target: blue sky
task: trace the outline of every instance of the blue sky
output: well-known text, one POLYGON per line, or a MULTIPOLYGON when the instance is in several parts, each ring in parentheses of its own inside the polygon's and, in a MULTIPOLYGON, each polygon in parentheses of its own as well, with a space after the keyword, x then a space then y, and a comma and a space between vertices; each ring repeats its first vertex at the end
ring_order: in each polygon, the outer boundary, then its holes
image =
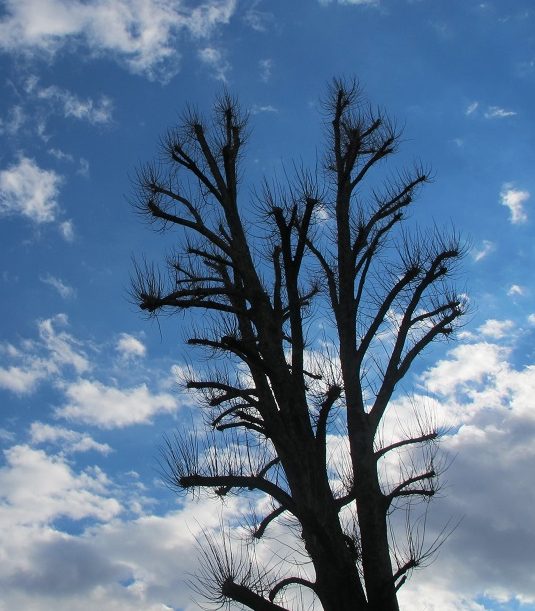
MULTIPOLYGON (((455 458, 446 475, 444 494, 432 508, 437 522, 464 517, 434 564, 415 574, 399 594, 405 610, 535 610, 534 434, 535 430, 535 243, 533 239, 535 143, 535 7, 531 0, 295 0, 206 0, 0 0, 0 321, 0 440, 3 452, 0 464, 0 609, 156 611, 197 608, 184 577, 195 563, 195 536, 201 524, 217 529, 220 517, 212 502, 177 499, 158 481, 157 456, 163 433, 188 422, 191 399, 180 391, 176 382, 189 357, 183 343, 188 320, 181 316, 147 322, 130 302, 127 293, 133 253, 160 260, 173 243, 173 236, 156 234, 133 212, 131 180, 138 165, 156 156, 158 138, 190 102, 206 112, 221 87, 227 86, 250 112, 251 132, 244 169, 243 204, 247 208, 252 187, 294 161, 312 167, 322 158, 324 138, 320 100, 332 76, 356 76, 372 104, 383 107, 404 131, 398 166, 420 160, 433 168, 434 180, 422 193, 410 222, 441 227, 453 223, 470 243, 461 278, 472 309, 457 342, 434 346, 405 383, 431 406, 451 432, 444 443, 445 452, 455 458)), ((241 512, 239 499, 224 508, 231 515, 241 512)))

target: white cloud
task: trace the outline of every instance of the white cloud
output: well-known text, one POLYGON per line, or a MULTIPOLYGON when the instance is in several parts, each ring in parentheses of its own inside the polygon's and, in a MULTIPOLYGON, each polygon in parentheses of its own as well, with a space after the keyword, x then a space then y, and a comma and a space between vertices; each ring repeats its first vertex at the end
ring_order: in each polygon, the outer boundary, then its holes
POLYGON ((89 469, 76 475, 62 456, 50 456, 41 450, 37 450, 26 445, 16 445, 5 451, 6 464, 0 470, 0 497, 2 501, 0 509, 0 521, 4 530, 18 524, 33 525, 46 524, 61 516, 79 520, 86 517, 91 517, 101 520, 108 520, 119 513, 121 507, 115 499, 106 498, 109 482, 104 473, 97 468, 89 469))
POLYGON ((85 353, 81 348, 80 343, 71 335, 63 330, 58 331, 57 327, 64 327, 69 323, 67 318, 63 313, 52 318, 38 321, 39 341, 28 340, 22 341, 20 349, 4 344, 2 351, 9 362, 0 366, 0 387, 20 395, 30 394, 35 391, 39 383, 47 379, 56 379, 64 368, 69 368, 79 375, 90 370, 90 364, 85 353))
POLYGON ((501 339, 509 334, 514 328, 514 322, 510 320, 503 320, 489 319, 482 325, 478 329, 478 331, 487 337, 494 339, 501 339))
POLYGON ((64 239, 68 242, 73 242, 75 237, 73 221, 68 220, 63 222, 59 224, 59 229, 64 239))
POLYGON ((79 161, 79 167, 76 173, 86 178, 90 177, 89 176, 90 165, 88 160, 84 158, 80 158, 79 161))
MULTIPOLYGON (((47 525, 59 514, 50 508, 50 499, 44 494, 44 504, 35 504, 37 520, 27 524, 16 518, 22 516, 25 501, 16 501, 10 506, 12 519, 9 523, 0 512, 0 548, 5 553, 0 568, 0 586, 2 590, 2 601, 6 609, 31 609, 35 611, 86 611, 99 608, 109 611, 168 611, 175 609, 193 611, 199 607, 192 600, 192 592, 185 581, 198 562, 197 538, 201 533, 201 524, 211 531, 217 531, 221 517, 220 504, 213 500, 187 501, 181 508, 162 516, 144 515, 131 519, 122 519, 116 512, 107 519, 97 516, 101 523, 93 523, 79 535, 69 535, 47 525), (53 514, 45 521, 41 514, 53 514)), ((234 519, 243 507, 235 498, 226 501, 226 514, 234 519)), ((72 497, 59 486, 50 488, 50 496, 56 495, 72 505, 72 497)), ((104 490, 94 495, 94 504, 110 501, 118 510, 121 506, 116 499, 104 496, 104 490)), ((77 474, 71 470, 71 480, 81 479, 86 473, 77 474)), ((67 516, 74 520, 94 517, 86 512, 86 516, 67 516)), ((12 473, 17 468, 9 466, 12 473)), ((42 470, 45 477, 49 470, 42 470)))
POLYGON ((421 379, 426 389, 433 393, 441 395, 451 395, 457 387, 464 388, 464 385, 475 383, 480 384, 484 382, 489 375, 495 375, 499 370, 501 362, 509 355, 509 349, 486 342, 479 343, 461 344, 448 353, 448 358, 440 360, 423 374, 421 379))
POLYGON ((256 104, 252 106, 251 110, 251 114, 256 115, 254 114, 267 113, 277 113, 278 109, 275 107, 271 105, 256 105, 256 104))
POLYGON ((464 517, 456 532, 446 542, 433 566, 427 569, 423 578, 403 587, 402 602, 413 600, 417 603, 409 606, 419 611, 431 608, 443 610, 441 605, 428 607, 422 600, 423 591, 434 592, 433 599, 442 601, 441 593, 453 593, 446 597, 445 609, 478 609, 473 600, 482 595, 505 604, 521 599, 532 604, 535 600, 535 589, 530 571, 526 569, 535 541, 535 530, 531 516, 535 492, 529 485, 535 453, 535 411, 532 406, 535 389, 535 365, 529 364, 516 368, 509 360, 510 351, 492 344, 475 344, 457 347, 424 376, 432 392, 439 389, 439 411, 453 431, 444 438, 443 447, 453 461, 447 472, 447 492, 433 510, 437 525, 452 517, 464 517), (452 375, 453 368, 457 368, 458 382, 452 375), (459 558, 470 558, 469 562, 459 563, 459 558))
POLYGON ((472 256, 477 263, 486 257, 496 249, 494 243, 488 240, 483 240, 481 247, 476 249, 472 249, 472 256))
POLYGON ((0 135, 5 134, 12 136, 17 134, 26 121, 26 116, 21 106, 19 105, 14 105, 9 111, 5 119, 0 118, 0 135))
POLYGON ((31 440, 33 444, 53 443, 61 446, 62 451, 67 453, 78 452, 96 451, 103 454, 109 454, 112 450, 108 444, 103 444, 96 441, 86 433, 82 433, 57 426, 53 426, 42 422, 32 422, 30 430, 31 440))
MULTIPOLYGON (((193 611, 197 607, 184 583, 184 576, 196 570, 197 558, 195 538, 203 525, 217 532, 220 519, 219 504, 206 500, 181 502, 180 509, 163 515, 141 515, 129 520, 119 513, 127 505, 112 496, 114 484, 98 469, 77 470, 61 456, 51 456, 27 446, 17 446, 0 472, 0 493, 7 501, 0 506, 0 548, 5 552, 0 568, 0 585, 5 608, 68 611, 86 611, 90 608, 103 608, 112 611, 170 611, 173 607, 193 611), (74 520, 96 519, 101 523, 89 525, 80 535, 68 535, 55 529, 55 519, 64 516, 74 520), (30 492, 37 481, 35 498, 30 492), (81 498, 79 491, 89 492, 81 498)), ((417 611, 483 611, 484 606, 474 601, 483 594, 494 599, 534 601, 535 593, 530 565, 535 533, 531 514, 535 495, 531 485, 534 448, 535 420, 532 398, 535 392, 535 367, 514 368, 509 361, 509 349, 482 342, 457 346, 424 376, 430 388, 440 389, 441 397, 429 401, 452 427, 443 444, 448 456, 456 456, 446 474, 447 484, 438 502, 432 506, 428 525, 430 540, 448 519, 465 518, 441 550, 437 560, 422 573, 416 573, 400 590, 400 606, 417 611)), ((71 430, 37 424, 33 427, 35 444, 41 439, 61 443, 62 438, 69 442, 71 430)), ((236 519, 247 507, 240 499, 230 498, 224 502, 231 518, 236 519)))
POLYGON ((44 53, 52 56, 67 45, 74 43, 85 46, 91 55, 108 55, 125 64, 130 71, 155 79, 167 80, 177 72, 180 55, 177 38, 184 31, 198 38, 209 36, 217 26, 228 23, 236 8, 236 0, 208 0, 193 7, 187 6, 182 0, 24 0, 6 0, 3 18, 0 22, 0 48, 9 52, 20 52, 36 56, 44 53))
POLYGON ((38 224, 55 221, 58 210, 58 198, 62 178, 52 170, 41 169, 34 160, 26 157, 21 157, 17 163, 0 172, 0 215, 21 215, 38 224))
POLYGON ((33 392, 39 381, 46 377, 47 372, 36 367, 31 366, 27 368, 18 366, 10 366, 6 367, 0 367, 0 387, 10 391, 16 394, 27 394, 33 392))
POLYGON ((271 24, 273 24, 275 20, 274 15, 269 12, 256 9, 259 5, 261 0, 254 0, 245 13, 244 18, 245 23, 258 32, 265 32, 271 24))
POLYGON ((48 148, 48 153, 57 159, 61 161, 73 162, 73 156, 59 149, 54 148, 50 148, 49 150, 48 148))
POLYGON ((123 389, 106 385, 98 381, 82 380, 66 384, 64 390, 67 400, 65 406, 55 409, 55 416, 69 420, 97 426, 104 429, 119 428, 136 424, 146 424, 151 422, 151 418, 159 413, 174 413, 178 407, 177 399, 170 393, 152 394, 145 384, 132 388, 123 389))
MULTIPOLYGON (((74 163, 75 161, 74 157, 70 154, 63 151, 59 149, 54 148, 50 148, 47 152, 52 156, 60 161, 70 163, 74 163)), ((88 179, 89 175, 90 164, 87 159, 80 157, 78 161, 78 167, 75 173, 88 179)), ((111 120, 111 114, 110 117, 111 120)))
POLYGON ((512 284, 514 285, 511 285, 507 292, 508 297, 509 296, 523 296, 525 293, 525 288, 521 286, 516 284, 512 284))
POLYGON ((67 285, 60 279, 49 274, 45 276, 40 278, 41 282, 53 287, 57 291, 61 297, 65 299, 69 299, 74 297, 76 293, 75 289, 67 285))
POLYGON ((199 50, 198 54, 201 61, 207 65, 212 69, 214 77, 218 80, 220 80, 225 83, 227 82, 227 74, 231 67, 228 61, 224 57, 222 51, 213 47, 206 47, 199 50))
POLYGON ((80 374, 89 371, 91 367, 86 355, 81 349, 81 344, 70 334, 65 331, 56 331, 56 326, 64 327, 68 325, 68 317, 64 314, 59 314, 52 318, 43 320, 38 323, 39 335, 45 347, 50 353, 53 364, 57 367, 71 367, 76 373, 80 374))
POLYGON ((470 103, 466 109, 465 111, 465 115, 469 116, 475 112, 479 106, 479 104, 477 101, 473 101, 475 102, 470 103))
POLYGON ((116 349, 120 354, 122 358, 129 359, 135 357, 144 357, 146 353, 146 347, 142 342, 132 335, 126 333, 122 333, 119 338, 116 345, 116 349))
POLYGON ((528 315, 527 319, 530 325, 535 325, 535 313, 531 313, 533 314, 528 315))
POLYGON ((486 112, 484 116, 488 119, 497 118, 504 118, 514 116, 517 114, 515 111, 507 110, 503 108, 496 106, 490 106, 486 112))
POLYGON ((265 83, 269 82, 271 78, 273 66, 273 59, 267 58, 259 61, 258 65, 260 70, 260 80, 265 83))
MULTIPOLYGON (((336 0, 338 4, 347 5, 379 5, 379 0, 336 0)), ((331 4, 334 0, 319 0, 320 4, 325 6, 331 4)))
POLYGON ((516 189, 511 183, 505 183, 502 188, 502 191, 500 192, 501 204, 509 208, 511 214, 510 219, 511 223, 518 224, 526 222, 528 218, 523 206, 526 201, 531 197, 529 191, 516 189))
POLYGON ((72 117, 81 120, 85 120, 92 124, 106 124, 112 121, 113 104, 111 99, 106 96, 101 96, 99 100, 95 102, 92 98, 82 99, 71 92, 56 86, 38 87, 38 81, 34 76, 27 80, 26 92, 38 99, 49 101, 55 110, 60 110, 66 118, 72 117))

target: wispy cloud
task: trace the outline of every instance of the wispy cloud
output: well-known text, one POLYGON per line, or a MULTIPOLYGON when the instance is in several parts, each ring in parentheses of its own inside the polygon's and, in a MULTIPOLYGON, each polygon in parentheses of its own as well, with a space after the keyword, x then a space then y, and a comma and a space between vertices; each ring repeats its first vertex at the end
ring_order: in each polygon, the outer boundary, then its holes
POLYGON ((245 13, 243 18, 246 24, 250 26, 253 29, 260 32, 264 32, 274 23, 275 19, 273 13, 267 11, 263 11, 258 8, 262 0, 254 0, 245 13))
POLYGON ((19 395, 27 395, 33 393, 41 382, 47 379, 56 381, 65 368, 73 370, 77 375, 90 371, 91 367, 86 354, 76 339, 64 329, 68 324, 67 315, 59 314, 52 318, 42 320, 38 322, 39 340, 25 340, 19 349, 9 344, 1 344, 0 357, 0 387, 19 395))
POLYGON ((479 102, 475 101, 471 103, 470 103, 466 109, 464 114, 468 116, 474 113, 478 108, 479 106, 479 102))
POLYGON ((65 299, 69 299, 74 297, 76 293, 75 289, 67 285, 60 279, 54 276, 48 274, 40 278, 41 282, 42 282, 54 288, 58 292, 61 297, 65 299))
POLYGON ((47 152, 56 159, 60 161, 73 162, 74 160, 73 156, 59 149, 54 148, 50 148, 47 152))
MULTIPOLYGON (((483 115, 485 119, 497 119, 510 117, 514 116, 518 113, 512 110, 503 108, 495 105, 487 106, 487 108, 483 115)), ((480 103, 477 101, 472 101, 465 109, 465 115, 468 116, 479 114, 478 112, 480 109, 480 103)))
POLYGON ((68 242, 74 241, 75 235, 73 222, 71 220, 67 220, 62 222, 59 226, 60 232, 64 239, 68 242))
POLYGON ((225 83, 227 82, 227 75, 231 68, 230 64, 226 59, 223 52, 219 49, 212 47, 206 47, 198 50, 198 55, 202 62, 211 68, 214 78, 225 83))
POLYGON ((52 170, 41 169, 34 160, 26 157, 21 157, 18 162, 4 170, 0 171, 0 215, 21 215, 38 224, 55 221, 58 210, 58 204, 57 200, 62 182, 62 177, 52 170))
POLYGON ((485 258, 496 249, 494 243, 488 240, 483 240, 481 246, 477 248, 472 249, 472 257, 477 263, 485 258))
POLYGON ((514 116, 517 114, 515 111, 509 110, 496 106, 490 106, 487 110, 484 115, 487 119, 501 118, 505 118, 514 116))
POLYGON ((510 220, 512 224, 518 224, 525 223, 528 218, 527 214, 524 209, 524 204, 530 197, 530 193, 526 190, 520 190, 515 188, 512 183, 505 183, 502 188, 500 195, 501 204, 510 209, 510 220))
POLYGON ((328 5, 335 1, 339 4, 346 5, 379 5, 380 0, 318 0, 321 5, 328 5))
POLYGON ((275 107, 271 105, 256 105, 256 104, 251 107, 251 114, 256 115, 254 114, 267 113, 277 113, 278 109, 275 107))
POLYGON ((67 90, 54 85, 46 87, 40 87, 37 77, 30 77, 26 82, 26 91, 29 95, 41 100, 49 101, 54 110, 60 110, 66 118, 74 118, 87 121, 92 124, 106 124, 112 122, 113 104, 111 98, 103 95, 96 101, 91 98, 82 99, 73 93, 67 90))
POLYGON ((50 57, 63 47, 75 41, 92 56, 108 55, 122 63, 132 72, 144 75, 151 79, 168 80, 178 71, 180 58, 178 35, 187 32, 198 39, 209 36, 217 26, 228 23, 236 8, 237 0, 208 0, 191 8, 173 0, 59 0, 5 0, 3 16, 0 21, 0 48, 5 52, 17 52, 32 56, 46 54, 50 57))
POLYGON ((258 63, 260 72, 260 81, 267 83, 271 78, 273 66, 273 60, 269 58, 260 60, 258 63))
POLYGON ((5 119, 0 118, 0 135, 5 134, 12 136, 18 133, 21 128, 24 124, 27 118, 22 107, 19 105, 15 105, 9 110, 5 119))

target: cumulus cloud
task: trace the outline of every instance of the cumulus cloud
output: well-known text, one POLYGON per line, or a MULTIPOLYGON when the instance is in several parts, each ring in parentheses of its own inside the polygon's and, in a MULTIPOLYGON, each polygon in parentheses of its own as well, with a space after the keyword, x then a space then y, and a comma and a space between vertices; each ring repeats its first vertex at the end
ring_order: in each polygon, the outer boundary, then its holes
POLYGON ((91 468, 76 474, 63 457, 50 455, 26 445, 16 445, 4 451, 6 463, 0 470, 0 496, 3 502, 0 514, 3 530, 18 524, 36 525, 49 523, 59 517, 66 517, 78 520, 89 517, 101 520, 109 520, 122 510, 117 500, 107 497, 109 482, 105 474, 99 468, 91 468))
POLYGON ((52 170, 41 169, 34 160, 23 156, 14 164, 4 170, 0 171, 0 215, 12 216, 17 215, 25 217, 38 224, 51 222, 55 220, 58 212, 58 198, 62 181, 62 177, 52 170))
MULTIPOLYGON (((219 529, 219 506, 208 500, 186 501, 176 510, 163 515, 145 514, 126 520, 121 502, 113 497, 113 483, 97 468, 76 471, 69 461, 21 444, 7 454, 6 466, 0 469, 0 495, 7 501, 0 506, 0 548, 5 549, 5 559, 0 568, 0 583, 5 604, 10 608, 55 609, 59 611, 84 611, 88 608, 159 611, 175 608, 196 609, 183 579, 196 565, 195 539, 203 525, 211 532, 219 529), (98 520, 76 536, 54 530, 54 520, 63 516, 76 520, 98 520), (37 503, 31 492, 36 481, 37 503), (82 484, 85 497, 79 495, 82 484)), ((417 573, 400 590, 401 607, 418 611, 482 611, 487 606, 477 601, 483 592, 487 598, 504 601, 517 597, 528 602, 535 599, 531 565, 535 534, 531 512, 535 498, 535 492, 530 485, 534 459, 535 414, 532 401, 535 391, 535 365, 516 367, 510 362, 511 348, 482 341, 458 345, 421 377, 430 404, 451 428, 443 443, 447 456, 456 456, 447 472, 447 489, 432 509, 428 526, 431 539, 449 518, 465 518, 441 550, 437 560, 421 576, 417 573)), ((70 429, 34 423, 31 443, 69 443, 77 438, 70 429)), ((225 508, 236 519, 246 507, 240 499, 229 498, 225 508)), ((339 438, 329 440, 333 460, 340 449, 339 438)))
POLYGON ((138 338, 126 333, 122 333, 119 338, 116 344, 116 349, 122 358, 127 359, 138 357, 144 357, 146 353, 146 347, 138 338))
POLYGON ((433 393, 441 395, 452 395, 457 388, 465 389, 465 385, 472 384, 481 384, 491 376, 495 375, 499 370, 502 362, 509 354, 509 348, 485 342, 462 344, 450 351, 447 359, 440 360, 423 374, 421 379, 426 389, 433 393))
POLYGON ((535 546, 535 531, 531 514, 535 496, 535 491, 530 484, 534 458, 535 412, 532 401, 535 390, 535 365, 529 363, 516 367, 510 362, 511 351, 495 344, 476 343, 458 346, 425 374, 425 387, 435 395, 439 412, 452 430, 444 439, 443 448, 454 460, 447 473, 447 493, 433 509, 438 524, 454 516, 464 519, 443 547, 437 560, 421 580, 416 579, 405 587, 401 597, 402 602, 413 600, 408 606, 419 611, 426 609, 468 609, 488 608, 474 602, 484 594, 484 598, 517 608, 513 601, 535 602, 535 590, 528 566, 535 546), (422 596, 426 589, 438 601, 446 600, 448 604, 429 607, 422 596), (452 377, 452 366, 458 370, 458 380, 452 377), (467 562, 459 563, 459 558, 469 558, 467 562))
POLYGON ((505 183, 502 188, 500 195, 501 204, 510 209, 510 220, 512 224, 518 224, 525 223, 528 218, 527 214, 524 209, 524 204, 530 197, 530 193, 526 190, 521 190, 517 189, 510 183, 505 183))
POLYGON ((67 384, 64 389, 67 401, 65 405, 54 410, 56 417, 63 418, 70 421, 88 424, 106 429, 119 428, 136 424, 145 424, 151 422, 152 417, 160 413, 174 413, 178 407, 177 399, 169 393, 152 394, 145 384, 132 388, 123 389, 112 386, 107 386, 101 382, 82 379, 75 382, 67 384))
MULTIPOLYGON (((118 512, 120 504, 103 490, 94 494, 95 505, 105 500, 113 502, 108 509, 111 515, 104 520, 101 513, 95 517, 101 523, 94 523, 79 535, 66 534, 49 525, 58 513, 51 509, 47 497, 43 505, 34 503, 38 519, 27 524, 15 518, 21 515, 22 501, 16 501, 10 506, 12 522, 8 523, 7 516, 0 513, 0 545, 5 553, 0 570, 0 586, 2 590, 2 602, 10 609, 32 609, 36 611, 83 611, 100 608, 112 611, 170 611, 177 608, 192 611, 198 607, 191 599, 191 591, 186 583, 187 575, 196 567, 198 554, 196 539, 201 533, 201 524, 211 532, 218 530, 220 518, 219 504, 213 500, 187 501, 181 508, 161 516, 143 515, 134 519, 124 519, 118 512), (45 522, 40 513, 51 515, 45 522)), ((236 499, 229 499, 226 504, 226 515, 235 519, 242 507, 236 499)), ((50 488, 50 494, 72 502, 60 486, 50 488)), ((73 520, 92 518, 88 506, 79 516, 68 516, 73 520)), ((70 470, 71 481, 83 476, 70 470)), ((5 471, 13 473, 16 467, 9 465, 5 471)))
POLYGON ((508 296, 523 296, 525 293, 525 288, 517 284, 512 284, 508 290, 507 293, 508 296))
POLYGON ((76 292, 73 288, 67 285, 60 279, 54 276, 48 274, 40 278, 41 282, 50 286, 54 288, 58 292, 61 297, 65 299, 69 299, 75 296, 76 292))
POLYGON ((489 319, 482 325, 478 329, 479 332, 485 336, 494 339, 501 339, 509 335, 514 328, 514 322, 511 320, 503 320, 489 319))
POLYGON ((237 0, 209 0, 192 6, 181 0, 27 0, 23 3, 16 0, 6 0, 3 17, 0 21, 0 48, 7 52, 20 52, 32 55, 43 54, 53 55, 70 44, 77 44, 93 55, 107 55, 125 64, 131 72, 166 81, 177 72, 180 56, 177 37, 182 33, 188 33, 197 38, 208 37, 217 26, 228 23, 235 10, 237 0))
POLYGON ((103 444, 96 441, 88 434, 36 421, 31 424, 30 433, 32 444, 39 444, 48 443, 60 445, 62 452, 69 453, 95 451, 104 454, 110 453, 113 449, 107 444, 103 444))

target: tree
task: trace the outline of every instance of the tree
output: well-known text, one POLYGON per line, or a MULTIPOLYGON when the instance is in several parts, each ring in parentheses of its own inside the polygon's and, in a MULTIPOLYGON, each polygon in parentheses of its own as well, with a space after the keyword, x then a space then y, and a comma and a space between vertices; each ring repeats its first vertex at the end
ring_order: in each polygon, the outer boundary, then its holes
POLYGON ((262 540, 270 529, 289 528, 308 563, 299 567, 283 561, 276 567, 261 567, 251 554, 233 551, 229 540, 219 544, 208 537, 200 589, 221 604, 234 602, 251 609, 278 610, 290 607, 288 592, 305 591, 327 611, 398 610, 397 591, 411 571, 437 550, 438 539, 426 547, 411 518, 415 500, 428 500, 437 492, 439 470, 435 458, 439 432, 425 415, 413 418, 418 430, 386 440, 384 425, 396 389, 418 355, 435 339, 451 336, 466 305, 448 282, 463 251, 456 235, 442 236, 438 230, 409 236, 400 227, 418 189, 429 180, 429 173, 420 166, 387 180, 373 171, 395 152, 400 134, 384 113, 367 107, 356 83, 334 80, 325 103, 329 139, 324 171, 314 174, 298 168, 287 186, 265 182, 250 207, 243 208, 240 173, 247 121, 236 100, 225 94, 215 104, 213 124, 207 124, 195 110, 188 110, 181 125, 161 140, 165 163, 147 165, 138 172, 138 207, 155 222, 182 229, 181 251, 168 259, 168 278, 148 264, 137 265, 132 290, 141 309, 153 315, 163 310, 201 310, 210 324, 199 324, 186 343, 210 351, 216 365, 191 374, 185 385, 201 395, 206 433, 180 432, 165 442, 164 459, 169 484, 183 491, 208 490, 222 496, 233 494, 269 497, 271 510, 252 521, 253 539, 262 540), (408 542, 403 547, 389 525, 395 507, 407 511, 408 542), (343 443, 342 460, 333 460, 332 440, 343 443), (392 475, 392 455, 400 468, 396 480, 392 475), (317 341, 319 319, 323 324, 322 341, 317 341))

